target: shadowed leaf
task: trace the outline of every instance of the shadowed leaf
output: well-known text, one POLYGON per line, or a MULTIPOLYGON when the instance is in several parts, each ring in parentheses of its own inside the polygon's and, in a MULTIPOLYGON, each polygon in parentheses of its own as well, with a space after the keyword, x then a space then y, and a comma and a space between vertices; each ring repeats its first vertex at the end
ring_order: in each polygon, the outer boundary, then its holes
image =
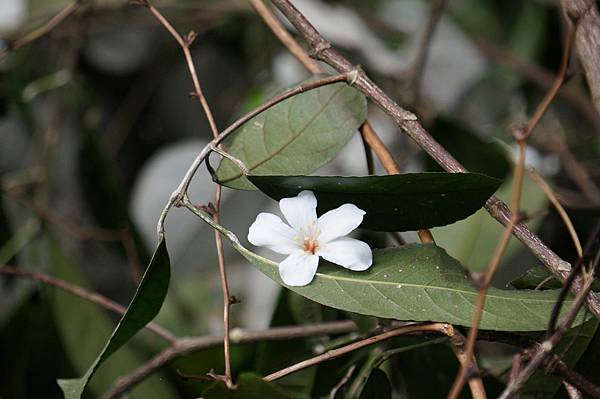
POLYGON ((354 204, 366 212, 363 222, 360 227, 380 231, 407 231, 446 225, 465 218, 478 210, 500 185, 501 181, 485 175, 472 173, 415 173, 398 175, 353 177, 325 176, 248 176, 249 180, 265 193, 276 200, 297 195, 302 190, 312 190, 316 197, 320 214, 346 203, 354 204))
POLYGON ((139 331, 158 314, 168 289, 170 276, 170 263, 164 238, 159 243, 134 297, 131 302, 126 313, 118 324, 104 348, 92 364, 84 376, 78 379, 60 380, 58 382, 65 395, 65 399, 79 399, 84 391, 89 381, 100 366, 115 352, 126 343, 139 331))

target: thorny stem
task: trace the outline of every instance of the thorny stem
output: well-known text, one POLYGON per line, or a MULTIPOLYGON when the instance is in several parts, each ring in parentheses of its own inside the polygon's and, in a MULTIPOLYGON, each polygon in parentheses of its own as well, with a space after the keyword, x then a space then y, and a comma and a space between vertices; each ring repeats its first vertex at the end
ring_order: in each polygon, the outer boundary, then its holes
MULTIPOLYGON (((115 313, 122 315, 126 313, 127 309, 121 305, 97 293, 90 292, 78 286, 69 283, 63 280, 38 272, 29 272, 16 267, 4 265, 0 267, 0 274, 29 279, 47 284, 57 288, 95 304, 115 313)), ((156 335, 164 339, 172 344, 176 342, 177 338, 163 327, 154 322, 150 322, 144 327, 156 335)))

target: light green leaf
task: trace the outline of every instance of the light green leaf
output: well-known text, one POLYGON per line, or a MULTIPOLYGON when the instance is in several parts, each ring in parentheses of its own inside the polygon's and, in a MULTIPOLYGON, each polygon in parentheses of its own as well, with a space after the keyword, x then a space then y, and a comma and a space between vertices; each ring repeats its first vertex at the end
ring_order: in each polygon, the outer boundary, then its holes
MULTIPOLYGON (((308 298, 325 305, 340 309, 373 316, 403 320, 444 322, 470 327, 477 292, 466 278, 458 261, 448 255, 443 249, 432 244, 413 244, 402 247, 375 250, 373 267, 364 272, 355 272, 324 262, 312 283, 303 287, 287 287, 308 298)), ((502 290, 490 287, 480 326, 483 329, 509 331, 533 331, 545 329, 558 294, 557 290, 536 291, 530 290, 502 290)), ((274 280, 283 285, 279 276, 277 263, 261 257, 247 250, 237 249, 261 271, 274 280)), ((568 309, 571 298, 562 309, 568 309)), ((583 316, 579 316, 578 323, 583 322, 583 316)))
POLYGON ((149 322, 156 316, 160 309, 167 292, 170 278, 170 263, 164 238, 159 244, 144 275, 135 295, 130 304, 127 311, 113 332, 103 349, 84 375, 80 379, 59 380, 58 383, 63 391, 66 399, 80 399, 89 381, 100 366, 115 352, 126 343, 149 322))
MULTIPOLYGON (((354 272, 323 261, 314 279, 309 285, 302 287, 287 287, 297 293, 324 305, 339 309, 372 316, 402 320, 444 322, 470 327, 477 296, 477 291, 466 277, 459 262, 447 254, 445 250, 433 244, 413 244, 400 247, 373 251, 373 265, 365 272, 354 272)), ((486 302, 480 325, 480 329, 507 331, 544 331, 558 295, 558 290, 503 290, 491 287, 488 291, 486 302)), ((228 238, 236 249, 264 274, 285 287, 280 278, 277 263, 260 256, 242 246, 236 236, 189 203, 185 206, 228 238)), ((573 299, 568 297, 562 311, 567 311, 573 299)), ((584 321, 583 311, 573 324, 579 324, 584 321)))
MULTIPOLYGON (((366 118, 366 99, 361 93, 344 83, 338 83, 305 92, 282 102, 253 118, 235 132, 232 141, 227 144, 227 152, 244 162, 251 172, 256 175, 303 175, 311 173, 335 157, 366 118)), ((251 190, 255 188, 242 174, 237 166, 229 160, 223 159, 217 171, 217 177, 221 183, 231 188, 251 190)))

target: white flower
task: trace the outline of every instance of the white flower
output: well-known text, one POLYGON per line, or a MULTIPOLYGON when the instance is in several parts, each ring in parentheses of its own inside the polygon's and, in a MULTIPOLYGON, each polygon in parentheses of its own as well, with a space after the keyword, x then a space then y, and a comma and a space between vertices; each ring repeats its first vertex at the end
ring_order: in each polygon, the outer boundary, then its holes
POLYGON ((324 214, 317 219, 316 208, 318 203, 312 191, 302 191, 296 197, 280 199, 280 208, 289 225, 284 223, 278 216, 268 213, 260 213, 249 229, 248 240, 256 246, 264 246, 275 252, 289 256, 279 264, 279 273, 284 283, 290 286, 303 286, 310 283, 316 273, 320 257, 354 271, 364 271, 372 265, 372 255, 370 247, 364 242, 345 236, 355 229, 361 224, 365 212, 352 204, 345 204, 324 214))

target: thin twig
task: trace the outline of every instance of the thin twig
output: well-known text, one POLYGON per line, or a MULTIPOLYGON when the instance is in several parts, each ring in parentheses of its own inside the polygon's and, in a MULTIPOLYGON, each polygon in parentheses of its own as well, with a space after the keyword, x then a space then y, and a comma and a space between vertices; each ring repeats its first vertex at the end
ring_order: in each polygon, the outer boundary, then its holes
POLYGON ((24 36, 24 37, 8 41, 7 48, 0 52, 0 62, 7 56, 9 52, 20 48, 34 41, 50 32, 80 8, 82 4, 82 0, 77 0, 66 6, 45 24, 24 36))
POLYGON ((418 50, 414 60, 407 74, 407 80, 410 82, 412 95, 412 109, 416 109, 420 101, 421 86, 425 73, 425 69, 433 37, 444 10, 449 0, 435 0, 431 6, 428 19, 418 47, 418 50))
MULTIPOLYGON (((0 274, 23 278, 41 282, 55 287, 116 313, 122 315, 126 313, 127 309, 123 306, 115 302, 104 296, 97 293, 90 292, 78 286, 69 283, 63 280, 38 272, 29 272, 16 267, 4 265, 0 267, 0 274)), ((150 322, 144 327, 156 335, 164 339, 172 344, 176 342, 177 338, 163 327, 154 322, 150 322)))
MULTIPOLYGON (((179 34, 165 17, 148 1, 144 0, 141 4, 150 10, 150 11, 175 39, 182 49, 193 83, 195 91, 193 95, 199 102, 208 120, 210 128, 215 139, 219 136, 219 132, 209 105, 203 93, 195 66, 190 51, 190 47, 197 35, 193 30, 184 37, 179 34)), ((218 231, 214 231, 215 242, 218 258, 218 262, 221 284, 223 295, 223 307, 224 337, 223 337, 225 372, 223 379, 228 388, 232 388, 234 385, 232 380, 231 357, 229 337, 230 329, 230 307, 232 303, 230 296, 223 250, 222 240, 218 231)), ((220 216, 221 190, 221 186, 217 184, 215 192, 215 202, 213 210, 213 217, 218 224, 220 216)), ((217 149, 216 145, 213 149, 217 149)))
POLYGON ((584 277, 584 288, 577 296, 572 306, 562 320, 554 333, 537 347, 529 362, 515 377, 510 380, 507 386, 499 398, 504 399, 511 398, 513 394, 519 390, 522 386, 540 366, 558 343, 564 334, 570 327, 578 314, 580 309, 583 305, 587 294, 590 290, 594 279, 592 273, 587 273, 584 277))
MULTIPOLYGON (((526 142, 523 140, 519 140, 519 155, 515 167, 512 197, 512 206, 513 212, 510 222, 505 228, 491 259, 482 278, 476 279, 478 293, 475 308, 473 312, 471 328, 468 333, 466 347, 467 359, 471 359, 474 355, 474 348, 483 311, 487 297, 487 292, 511 236, 512 230, 518 221, 517 219, 522 190, 522 183, 523 179, 526 148, 526 142)), ((454 399, 458 398, 467 379, 470 367, 468 363, 462 367, 456 377, 452 387, 448 395, 448 399, 454 399)))
MULTIPOLYGON (((530 63, 514 54, 483 38, 477 37, 472 40, 484 54, 497 61, 503 66, 547 91, 553 86, 555 77, 552 72, 538 65, 530 63)), ((580 112, 593 124, 597 131, 600 131, 600 116, 589 100, 587 96, 574 87, 563 86, 559 91, 558 95, 580 112)))
POLYGON ((574 21, 569 24, 569 28, 562 55, 559 71, 551 87, 546 94, 543 100, 541 101, 533 115, 530 119, 524 132, 523 133, 523 140, 527 140, 545 113, 556 96, 559 90, 563 84, 566 78, 571 55, 571 51, 578 27, 577 21, 574 21))
MULTIPOLYGON (((323 68, 315 61, 310 56, 296 41, 287 31, 287 30, 269 9, 261 0, 249 0, 260 16, 275 35, 288 49, 292 55, 296 57, 311 73, 316 74, 323 73, 323 68)), ((399 174, 400 170, 391 153, 367 120, 360 128, 361 136, 363 143, 367 143, 371 148, 386 170, 388 174, 399 174)), ((425 229, 419 231, 419 236, 422 242, 434 242, 433 237, 430 231, 425 229)), ((367 153, 367 161, 369 161, 369 150, 367 153)), ((355 75, 354 79, 359 75, 355 75)), ((355 83, 352 80, 351 84, 355 83)))
POLYGON ((551 187, 535 169, 532 166, 529 170, 530 175, 534 181, 546 195, 549 199, 559 214, 569 233, 579 257, 583 257, 583 250, 579 238, 571 220, 565 210, 560 203, 557 197, 551 187))
POLYGON ((426 324, 413 324, 396 328, 385 332, 344 346, 336 349, 330 350, 324 353, 280 370, 264 377, 265 381, 273 381, 298 371, 317 364, 337 358, 353 351, 396 336, 419 332, 436 332, 448 335, 453 330, 451 325, 444 323, 428 323, 426 324))
POLYGON ((291 97, 304 92, 328 85, 346 81, 351 82, 354 73, 352 72, 327 77, 313 81, 301 84, 280 94, 272 98, 253 110, 245 114, 224 130, 201 150, 188 169, 185 174, 176 190, 173 191, 159 218, 157 225, 157 232, 160 239, 164 234, 164 226, 167 214, 174 205, 182 200, 185 193, 196 171, 213 149, 238 128, 260 113, 291 97))
POLYGON ((38 204, 27 198, 16 189, 4 188, 1 190, 12 199, 24 207, 35 213, 37 217, 55 226, 67 234, 79 240, 86 241, 92 240, 106 242, 119 242, 122 246, 125 252, 128 262, 131 275, 134 281, 139 281, 143 273, 139 257, 138 249, 134 240, 131 229, 127 227, 118 230, 97 228, 92 228, 82 227, 74 224, 63 216, 51 209, 38 204))
MULTIPOLYGON (((129 374, 119 379, 113 387, 104 395, 102 399, 110 399, 118 397, 128 392, 151 375, 175 359, 201 350, 220 346, 223 342, 223 336, 204 336, 178 339, 175 343, 155 356, 151 360, 129 374)), ((231 330, 230 339, 232 344, 238 344, 292 339, 323 335, 343 334, 358 331, 357 327, 352 320, 334 322, 272 328, 267 330, 255 331, 236 329, 231 330)))
POLYGON ((273 14, 266 4, 261 0, 249 0, 250 3, 255 9, 267 26, 273 31, 276 36, 285 46, 296 59, 308 70, 313 74, 319 74, 324 72, 316 61, 309 56, 307 52, 303 49, 273 14))
MULTIPOLYGON (((465 168, 437 142, 433 139, 417 120, 415 115, 401 107, 376 85, 364 72, 359 70, 354 86, 368 96, 371 100, 394 120, 402 129, 407 134, 440 165, 449 172, 466 172, 465 168)), ((287 0, 271 0, 276 6, 296 28, 309 44, 312 50, 314 57, 328 64, 340 72, 346 72, 356 69, 348 60, 335 50, 297 9, 287 0)), ((562 259, 549 248, 524 224, 520 223, 513 227, 513 234, 554 274, 562 281, 569 276, 570 264, 562 259)), ((493 195, 486 203, 485 207, 493 218, 504 225, 510 224, 512 214, 504 202, 493 195)), ((600 298, 594 293, 589 293, 586 304, 590 310, 596 317, 600 317, 600 298)), ((576 293, 582 289, 582 282, 578 279, 572 286, 572 290, 576 293)))

